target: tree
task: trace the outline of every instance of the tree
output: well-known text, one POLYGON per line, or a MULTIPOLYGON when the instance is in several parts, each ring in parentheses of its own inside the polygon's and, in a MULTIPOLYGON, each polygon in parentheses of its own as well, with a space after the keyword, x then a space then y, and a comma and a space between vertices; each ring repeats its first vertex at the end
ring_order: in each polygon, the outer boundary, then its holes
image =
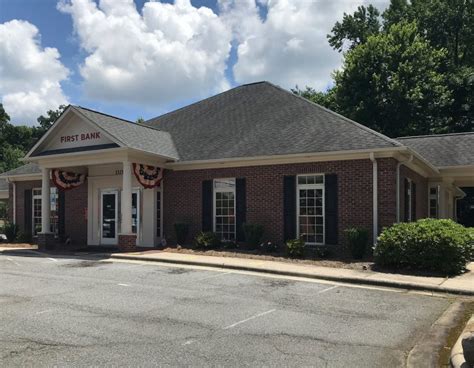
POLYGON ((318 91, 311 87, 306 86, 304 90, 299 89, 299 87, 297 86, 293 89, 290 90, 295 94, 305 98, 317 104, 330 109, 334 111, 338 110, 334 100, 334 87, 324 92, 318 91))
POLYGON ((378 34, 381 27, 379 20, 379 11, 374 6, 370 5, 366 8, 365 6, 359 6, 353 15, 344 13, 342 22, 336 22, 335 26, 332 29, 332 33, 327 35, 329 43, 332 47, 340 52, 343 50, 345 41, 349 43, 348 49, 352 49, 361 44, 365 43, 371 35, 378 34))
POLYGON ((433 48, 425 38, 419 34, 416 23, 398 23, 390 27, 388 32, 369 37, 366 43, 360 45, 346 54, 343 70, 335 73, 335 97, 341 113, 363 124, 393 137, 410 134, 425 134, 433 132, 446 123, 441 111, 451 102, 451 94, 446 85, 446 77, 440 72, 442 63, 446 56, 446 50, 433 48))
POLYGON ((60 105, 57 110, 48 110, 47 112, 47 116, 41 115, 41 116, 37 118, 37 120, 40 126, 44 132, 51 127, 51 126, 59 117, 68 106, 64 105, 60 105))
POLYGON ((138 117, 140 118, 137 118, 136 123, 141 124, 145 123, 145 121, 142 117, 138 117))

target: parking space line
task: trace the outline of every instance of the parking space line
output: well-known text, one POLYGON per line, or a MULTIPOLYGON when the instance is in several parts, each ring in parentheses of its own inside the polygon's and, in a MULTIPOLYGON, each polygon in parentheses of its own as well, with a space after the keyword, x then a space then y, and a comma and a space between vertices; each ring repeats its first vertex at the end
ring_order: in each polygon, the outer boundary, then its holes
POLYGON ((20 264, 9 257, 7 257, 7 261, 8 260, 16 265, 16 266, 20 266, 20 264))
POLYGON ((117 285, 126 287, 130 287, 131 285, 123 283, 118 283, 117 285))
POLYGON ((334 285, 334 286, 324 289, 318 292, 318 294, 324 293, 339 287, 339 285, 334 285))
POLYGON ((223 330, 226 330, 231 328, 236 327, 236 326, 254 319, 272 313, 276 311, 276 309, 272 309, 265 312, 260 313, 243 320, 237 322, 228 326, 224 327, 223 330))
POLYGON ((220 272, 220 273, 205 277, 202 278, 197 281, 201 281, 209 279, 218 277, 230 274, 233 272, 229 271, 227 272, 220 272))
POLYGON ((58 262, 58 260, 50 257, 49 257, 46 259, 53 261, 54 262, 58 262))

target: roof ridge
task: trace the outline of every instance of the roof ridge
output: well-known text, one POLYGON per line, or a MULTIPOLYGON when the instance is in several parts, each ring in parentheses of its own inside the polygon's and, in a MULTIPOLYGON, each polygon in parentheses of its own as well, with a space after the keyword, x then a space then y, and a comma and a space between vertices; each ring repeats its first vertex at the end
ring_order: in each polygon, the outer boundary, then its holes
POLYGON ((151 126, 141 123, 135 122, 125 119, 112 115, 95 110, 81 106, 77 105, 71 105, 72 107, 86 110, 95 113, 105 116, 113 118, 130 124, 134 124, 134 125, 143 127, 155 130, 156 131, 165 132, 161 130, 151 126))
POLYGON ((203 99, 181 107, 150 119, 146 120, 144 124, 150 123, 153 121, 178 112, 182 110, 184 110, 200 103, 206 101, 213 99, 217 97, 235 90, 244 87, 257 84, 270 83, 266 81, 258 81, 260 82, 255 82, 244 84, 239 85, 229 89, 203 99))
POLYGON ((364 125, 357 122, 329 109, 314 102, 303 97, 293 93, 285 89, 270 82, 266 81, 266 83, 275 88, 279 90, 289 94, 296 98, 300 99, 321 109, 331 114, 335 115, 352 124, 374 135, 387 141, 395 146, 404 146, 396 140, 374 130, 364 125))
POLYGON ((472 132, 463 132, 449 133, 435 134, 437 133, 432 134, 422 135, 406 136, 398 137, 395 139, 399 140, 417 138, 434 138, 439 137, 450 136, 469 135, 474 134, 474 132, 470 131, 472 132))

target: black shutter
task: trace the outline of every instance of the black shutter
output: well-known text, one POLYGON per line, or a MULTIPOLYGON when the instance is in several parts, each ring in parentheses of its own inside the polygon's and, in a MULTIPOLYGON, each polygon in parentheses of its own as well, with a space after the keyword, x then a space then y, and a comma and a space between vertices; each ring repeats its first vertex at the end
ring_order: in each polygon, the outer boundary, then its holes
POLYGON ((236 181, 236 237, 238 241, 244 241, 245 237, 243 229, 243 225, 246 221, 246 182, 245 178, 237 178, 236 181))
POLYGON ((65 234, 65 191, 61 190, 58 189, 58 232, 60 237, 63 237, 65 234))
POLYGON ((416 195, 416 183, 414 182, 412 182, 411 189, 412 208, 412 221, 416 221, 417 217, 416 216, 416 202, 417 204, 416 195))
POLYGON ((207 232, 213 231, 213 180, 206 180, 202 182, 202 231, 207 232))
POLYGON ((329 174, 325 176, 325 244, 336 245, 338 244, 338 183, 336 174, 329 174))
POLYGON ((32 234, 32 190, 27 188, 24 192, 24 227, 23 231, 28 234, 32 234))
POLYGON ((284 239, 285 241, 296 238, 296 187, 296 176, 285 176, 284 179, 283 193, 284 195, 284 239))

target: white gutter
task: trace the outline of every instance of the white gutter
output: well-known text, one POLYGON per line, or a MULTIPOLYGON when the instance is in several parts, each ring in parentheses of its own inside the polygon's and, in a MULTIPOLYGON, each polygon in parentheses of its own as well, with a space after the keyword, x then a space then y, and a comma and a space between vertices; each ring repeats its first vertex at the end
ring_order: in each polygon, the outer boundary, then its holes
POLYGON ((371 152, 369 157, 373 164, 373 242, 375 246, 377 244, 378 230, 378 168, 377 161, 375 158, 375 153, 371 152))
POLYGON ((407 160, 403 161, 399 161, 397 164, 396 173, 396 211, 397 223, 401 222, 400 221, 400 169, 401 165, 404 165, 409 163, 413 161, 414 156, 410 154, 410 156, 407 160))

